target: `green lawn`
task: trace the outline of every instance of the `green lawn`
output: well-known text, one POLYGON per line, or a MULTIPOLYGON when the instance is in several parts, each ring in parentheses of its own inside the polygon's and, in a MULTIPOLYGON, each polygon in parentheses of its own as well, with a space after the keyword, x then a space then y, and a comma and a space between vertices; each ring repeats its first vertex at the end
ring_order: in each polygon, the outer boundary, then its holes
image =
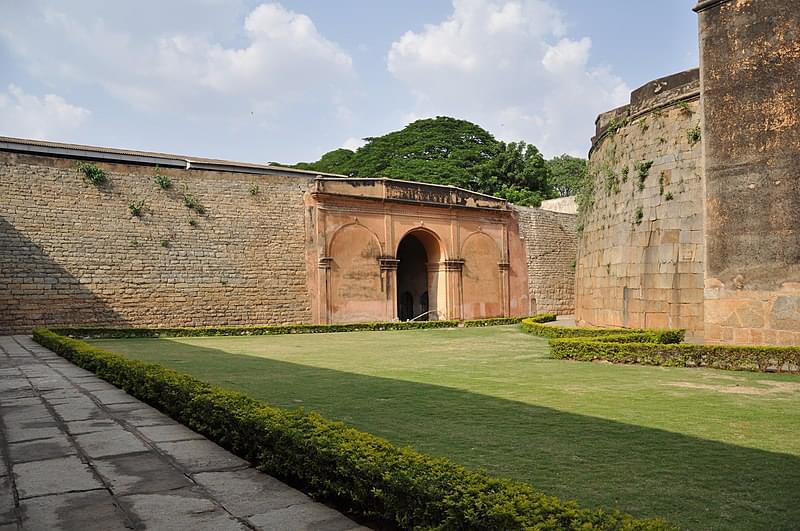
POLYGON ((157 362, 286 408, 302 406, 405 445, 501 476, 527 481, 546 492, 593 506, 617 507, 639 516, 660 516, 689 529, 797 529, 800 524, 800 376, 570 362, 548 359, 547 341, 525 334, 513 326, 472 329, 173 339, 97 340, 93 344, 137 358, 157 362))

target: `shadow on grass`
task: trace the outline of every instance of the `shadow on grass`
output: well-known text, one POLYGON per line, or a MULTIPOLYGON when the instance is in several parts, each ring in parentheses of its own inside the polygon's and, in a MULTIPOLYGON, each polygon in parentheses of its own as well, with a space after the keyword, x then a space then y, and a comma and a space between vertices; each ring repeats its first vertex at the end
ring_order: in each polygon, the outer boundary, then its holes
POLYGON ((649 428, 580 415, 445 387, 344 372, 243 355, 169 341, 166 349, 159 344, 158 353, 132 344, 111 349, 188 372, 201 379, 244 392, 263 401, 284 407, 301 406, 383 437, 399 445, 408 445, 430 454, 448 457, 459 463, 500 476, 527 481, 547 493, 580 501, 585 506, 616 507, 640 517, 662 517, 687 529, 796 529, 800 518, 800 457, 741 447, 649 428))

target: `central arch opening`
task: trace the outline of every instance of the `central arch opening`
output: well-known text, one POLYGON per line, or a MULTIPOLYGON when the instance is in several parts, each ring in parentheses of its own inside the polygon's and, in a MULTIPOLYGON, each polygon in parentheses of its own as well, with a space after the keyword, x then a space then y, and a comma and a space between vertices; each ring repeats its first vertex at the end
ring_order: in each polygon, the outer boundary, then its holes
POLYGON ((438 264, 440 258, 439 245, 435 237, 423 230, 408 234, 401 240, 395 257, 399 260, 397 272, 397 316, 402 321, 415 320, 438 320, 436 297, 437 290, 438 264))

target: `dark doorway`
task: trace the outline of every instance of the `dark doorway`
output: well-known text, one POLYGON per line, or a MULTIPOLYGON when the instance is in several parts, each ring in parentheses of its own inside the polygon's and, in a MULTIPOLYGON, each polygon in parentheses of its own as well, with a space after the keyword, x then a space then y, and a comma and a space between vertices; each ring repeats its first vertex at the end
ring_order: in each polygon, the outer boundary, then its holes
MULTIPOLYGON (((397 273, 398 313, 399 319, 405 321, 421 315, 429 310, 428 295, 428 276, 427 267, 428 257, 424 244, 415 236, 411 234, 404 237, 398 248, 397 257, 399 261, 397 273)), ((417 320, 428 320, 428 315, 424 315, 417 320)))
POLYGON ((401 321, 407 321, 415 317, 414 312, 413 297, 410 292, 406 291, 407 292, 403 292, 398 301, 398 316, 401 321))

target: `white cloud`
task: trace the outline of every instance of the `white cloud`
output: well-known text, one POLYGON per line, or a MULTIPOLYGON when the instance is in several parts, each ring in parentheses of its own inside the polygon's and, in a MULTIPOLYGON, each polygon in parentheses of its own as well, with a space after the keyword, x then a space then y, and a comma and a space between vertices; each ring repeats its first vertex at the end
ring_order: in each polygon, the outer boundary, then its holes
POLYGON ((25 93, 23 89, 12 84, 7 87, 7 92, 0 92, 0 134, 5 135, 41 139, 51 139, 56 138, 68 131, 76 129, 86 122, 91 114, 89 110, 67 103, 62 97, 52 94, 47 94, 40 97, 25 93))
POLYGON ((549 46, 542 60, 542 64, 548 72, 556 74, 570 72, 578 69, 582 70, 586 68, 592 43, 587 36, 578 41, 573 41, 569 39, 562 39, 554 46, 549 46))
POLYGON ((591 39, 567 37, 564 17, 550 2, 543 0, 453 0, 453 11, 447 19, 416 32, 408 31, 390 46, 386 64, 392 75, 406 84, 416 99, 415 108, 408 113, 417 116, 450 115, 475 121, 505 140, 525 140, 535 144, 549 156, 567 152, 585 156, 597 114, 624 103, 629 93, 628 86, 608 69, 590 66, 591 39))
MULTIPOLYGON (((257 112, 270 115, 292 103, 327 101, 335 96, 337 83, 345 84, 355 77, 351 57, 336 44, 321 35, 310 17, 285 8, 279 3, 263 3, 248 13, 228 35, 209 33, 217 24, 184 23, 176 16, 168 17, 170 24, 161 20, 155 32, 147 23, 141 26, 107 9, 97 0, 87 2, 82 6, 95 5, 96 11, 64 10, 57 4, 33 0, 26 9, 17 8, 0 22, 0 36, 25 60, 28 68, 36 77, 98 86, 113 97, 142 110, 190 112, 195 115, 257 112)), ((184 9, 193 12, 203 9, 211 21, 223 6, 207 1, 205 6, 183 5, 184 9)), ((164 9, 178 11, 173 4, 164 9)))

